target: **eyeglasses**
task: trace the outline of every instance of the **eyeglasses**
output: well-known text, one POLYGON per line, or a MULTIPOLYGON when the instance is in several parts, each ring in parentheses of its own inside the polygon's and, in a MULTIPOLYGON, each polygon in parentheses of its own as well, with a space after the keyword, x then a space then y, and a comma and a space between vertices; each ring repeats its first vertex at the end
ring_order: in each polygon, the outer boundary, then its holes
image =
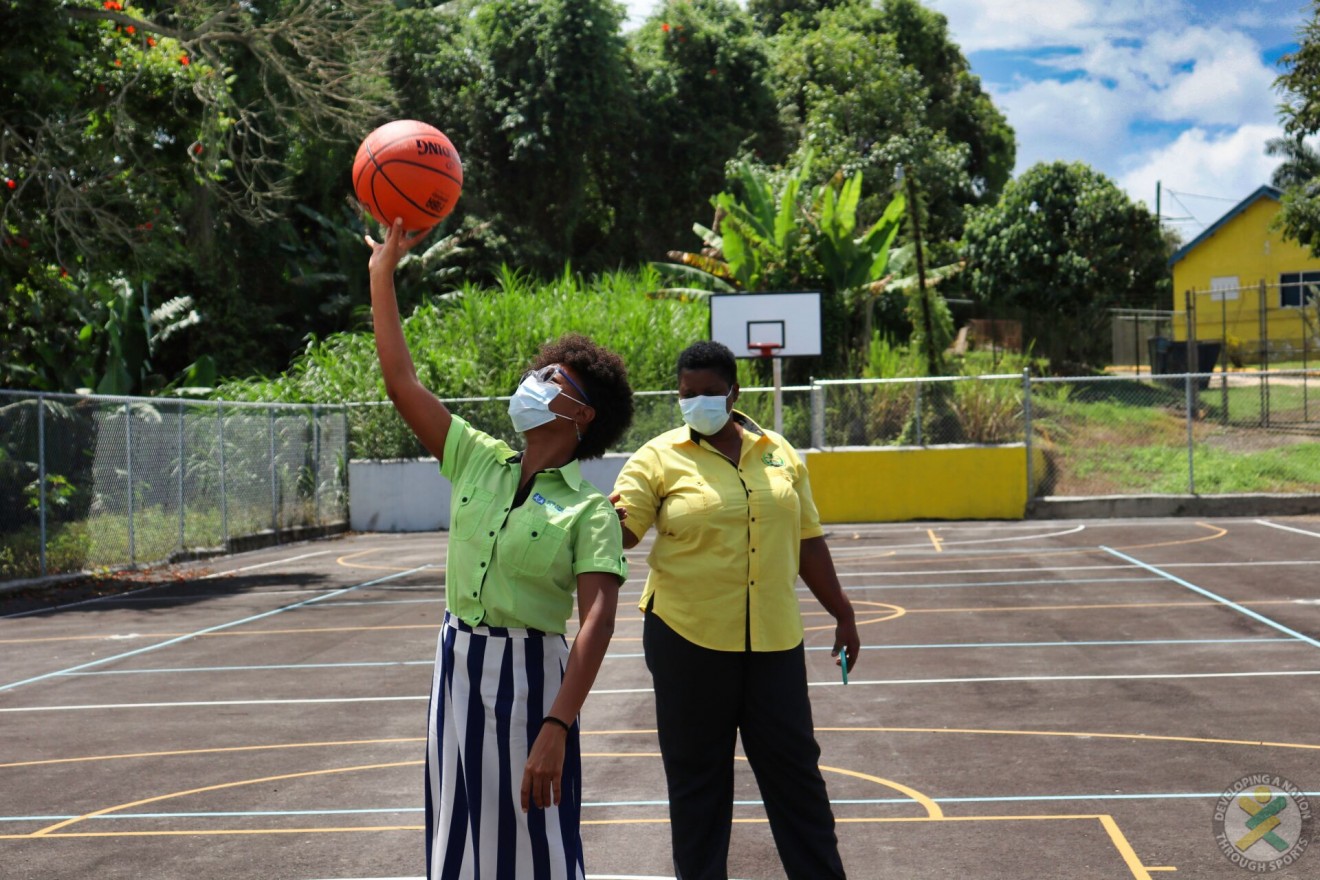
POLYGON ((557 374, 562 377, 582 396, 582 400, 573 399, 577 402, 587 405, 592 405, 589 397, 585 392, 572 378, 568 373, 556 364, 552 364, 535 370, 530 370, 523 375, 522 381, 531 376, 545 383, 551 383, 552 378, 557 374))

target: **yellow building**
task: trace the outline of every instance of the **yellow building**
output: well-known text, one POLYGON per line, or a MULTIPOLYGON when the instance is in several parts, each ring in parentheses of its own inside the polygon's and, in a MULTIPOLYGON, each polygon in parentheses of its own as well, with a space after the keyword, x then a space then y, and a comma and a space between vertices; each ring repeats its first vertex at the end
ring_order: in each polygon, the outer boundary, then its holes
POLYGON ((1197 341, 1226 341, 1229 358, 1241 362, 1278 361, 1320 357, 1320 329, 1316 325, 1320 301, 1320 261, 1303 246, 1287 238, 1272 224, 1281 208, 1280 190, 1264 184, 1170 258, 1173 275, 1173 339, 1184 342, 1191 331, 1197 341))

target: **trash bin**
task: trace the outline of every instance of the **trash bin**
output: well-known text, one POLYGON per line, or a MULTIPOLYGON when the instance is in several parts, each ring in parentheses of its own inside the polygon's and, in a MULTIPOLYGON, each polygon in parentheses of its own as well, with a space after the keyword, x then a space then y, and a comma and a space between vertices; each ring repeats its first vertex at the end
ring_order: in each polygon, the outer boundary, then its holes
MULTIPOLYGON (((1186 374, 1190 369, 1188 358, 1188 343, 1184 341, 1175 341, 1165 337, 1148 337, 1148 350, 1153 374, 1186 374)), ((1197 373, 1210 373, 1214 371, 1222 348, 1222 343, 1218 341, 1197 341, 1197 373)), ((1209 387, 1210 377, 1206 375, 1198 379, 1197 384, 1203 390, 1209 387)), ((1171 386, 1180 383, 1170 382, 1171 386)))

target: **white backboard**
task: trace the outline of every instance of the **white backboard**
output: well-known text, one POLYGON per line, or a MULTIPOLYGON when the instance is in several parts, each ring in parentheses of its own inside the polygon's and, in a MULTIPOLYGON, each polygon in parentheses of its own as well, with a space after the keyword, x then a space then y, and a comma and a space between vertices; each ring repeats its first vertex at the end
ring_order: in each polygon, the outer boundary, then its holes
POLYGON ((799 357, 820 356, 822 348, 821 327, 821 294, 817 292, 759 292, 736 294, 713 294, 709 297, 710 311, 710 339, 726 345, 737 358, 762 357, 761 350, 750 346, 756 343, 777 343, 783 346, 773 352, 773 357, 799 357))

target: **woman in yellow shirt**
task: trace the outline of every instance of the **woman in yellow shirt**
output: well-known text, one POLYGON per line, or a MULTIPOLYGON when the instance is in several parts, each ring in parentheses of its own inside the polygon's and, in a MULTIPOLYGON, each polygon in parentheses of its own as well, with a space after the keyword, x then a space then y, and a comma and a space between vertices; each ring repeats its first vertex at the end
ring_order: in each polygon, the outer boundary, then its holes
POLYGON ((827 880, 844 877, 829 801, 820 771, 807 688, 801 616, 795 586, 798 575, 836 621, 834 654, 845 651, 849 668, 855 666, 860 647, 852 606, 841 589, 816 511, 805 467, 788 441, 733 409, 739 390, 733 353, 718 342, 698 342, 681 353, 677 366, 679 394, 685 425, 653 438, 630 458, 613 487, 623 524, 623 547, 633 547, 653 524, 657 530, 640 607, 645 612, 644 651, 654 685, 658 734, 668 786, 674 859, 678 880, 727 880, 727 858, 732 820, 734 746, 739 735, 761 791, 779 854, 789 880, 827 880))

